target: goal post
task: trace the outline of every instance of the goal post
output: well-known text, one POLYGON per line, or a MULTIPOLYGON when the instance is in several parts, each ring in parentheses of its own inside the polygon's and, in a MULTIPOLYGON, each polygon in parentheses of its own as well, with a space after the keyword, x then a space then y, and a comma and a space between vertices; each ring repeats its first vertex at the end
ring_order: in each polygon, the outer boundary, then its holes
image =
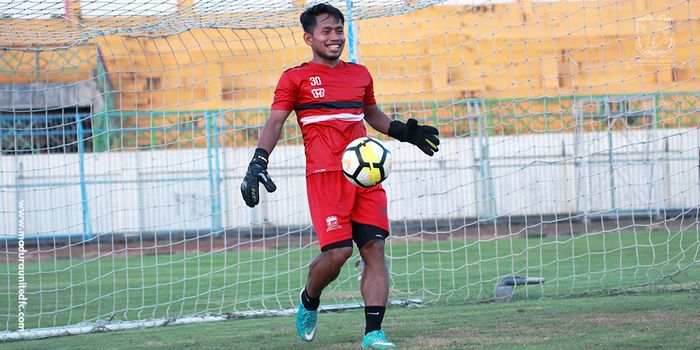
MULTIPOLYGON (((293 314, 311 260, 319 251, 308 211, 303 142, 294 113, 283 127, 281 139, 271 156, 269 172, 279 189, 271 195, 263 191, 260 205, 250 210, 241 198, 239 186, 266 119, 280 73, 312 58, 297 20, 307 1, 84 0, 12 3, 0 9, 0 278, 0 341, 266 315, 293 314)), ((344 11, 351 34, 342 57, 369 67, 380 108, 393 119, 415 118, 440 130, 440 150, 433 158, 370 129, 392 152, 393 170, 385 182, 392 233, 386 244, 392 306, 409 303, 446 304, 495 301, 498 286, 508 290, 506 300, 560 298, 588 295, 699 288, 700 272, 700 84, 695 73, 698 48, 692 29, 700 14, 700 0, 652 2, 627 0, 546 1, 364 0, 330 2, 344 11)), ((324 294, 321 305, 343 309, 362 306, 358 280, 362 265, 356 252, 324 294)))

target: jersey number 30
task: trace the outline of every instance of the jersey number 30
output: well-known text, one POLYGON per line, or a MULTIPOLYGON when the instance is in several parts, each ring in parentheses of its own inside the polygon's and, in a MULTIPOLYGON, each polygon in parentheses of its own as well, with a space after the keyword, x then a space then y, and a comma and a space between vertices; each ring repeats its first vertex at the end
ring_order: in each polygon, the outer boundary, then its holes
POLYGON ((314 76, 309 78, 311 87, 312 86, 317 86, 322 84, 321 80, 319 76, 314 76))

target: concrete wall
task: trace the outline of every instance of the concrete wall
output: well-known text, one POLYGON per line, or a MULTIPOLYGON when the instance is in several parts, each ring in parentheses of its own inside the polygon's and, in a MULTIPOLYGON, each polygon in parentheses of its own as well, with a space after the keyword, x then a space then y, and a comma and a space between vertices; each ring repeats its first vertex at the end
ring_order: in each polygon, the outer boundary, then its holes
POLYGON ((54 83, 48 84, 42 83, 20 84, 4 84, 0 85, 0 110, 6 110, 17 111, 57 109, 68 108, 73 106, 82 107, 92 107, 96 111, 101 111, 104 103, 102 93, 97 89, 96 80, 85 80, 80 82, 70 83, 54 83))
MULTIPOLYGON (((496 216, 546 216, 554 214, 599 213, 616 209, 622 212, 700 207, 699 173, 700 129, 670 129, 666 130, 603 133, 521 135, 516 137, 462 138, 445 138, 437 157, 429 158, 411 145, 390 141, 385 142, 393 152, 394 168, 385 185, 389 196, 391 220, 486 218, 496 216)), ((0 237, 16 237, 17 200, 24 200, 26 235, 59 235, 91 233, 132 233, 156 231, 207 230, 213 228, 246 229, 252 225, 270 224, 306 227, 310 223, 305 188, 303 148, 279 146, 272 154, 270 172, 279 189, 273 194, 262 193, 261 205, 249 210, 240 197, 239 186, 252 153, 252 148, 231 148, 125 152, 87 153, 83 161, 84 177, 82 183, 78 154, 0 156, 0 237), (84 222, 86 212, 90 219, 84 222)))

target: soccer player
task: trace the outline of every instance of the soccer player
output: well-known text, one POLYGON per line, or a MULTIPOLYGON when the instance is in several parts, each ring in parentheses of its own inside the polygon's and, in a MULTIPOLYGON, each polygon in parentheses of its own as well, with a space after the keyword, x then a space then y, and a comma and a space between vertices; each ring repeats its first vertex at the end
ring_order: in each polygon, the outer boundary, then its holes
POLYGON ((309 8, 301 14, 300 20, 304 30, 303 40, 312 50, 312 60, 283 72, 277 85, 269 117, 264 126, 256 149, 241 186, 242 195, 247 205, 253 207, 259 203, 259 182, 263 184, 269 193, 277 189, 267 172, 269 156, 279 139, 282 127, 291 111, 295 111, 305 145, 307 194, 312 222, 320 244, 321 253, 311 261, 307 283, 301 292, 296 323, 298 333, 303 341, 313 341, 316 331, 317 311, 323 289, 338 276, 344 263, 352 254, 354 241, 364 262, 360 289, 364 300, 366 324, 362 348, 395 348, 381 329, 388 297, 388 271, 385 263, 384 244, 389 234, 386 193, 381 185, 363 189, 352 184, 342 174, 341 160, 344 149, 353 140, 367 135, 363 120, 378 131, 404 142, 413 143, 429 156, 438 151, 438 130, 430 126, 419 125, 415 119, 409 119, 406 123, 391 119, 379 109, 375 100, 372 77, 365 66, 339 60, 345 44, 344 15, 336 8, 324 2, 309 8))

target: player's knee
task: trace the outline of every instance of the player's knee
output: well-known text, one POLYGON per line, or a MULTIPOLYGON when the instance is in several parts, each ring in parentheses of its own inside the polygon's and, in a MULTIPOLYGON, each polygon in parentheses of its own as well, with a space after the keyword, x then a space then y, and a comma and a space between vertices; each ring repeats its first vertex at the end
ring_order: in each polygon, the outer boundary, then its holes
POLYGON ((381 266, 385 264, 384 241, 378 239, 374 239, 369 241, 361 248, 360 252, 363 259, 367 265, 372 266, 381 266))
POLYGON ((384 254, 384 249, 385 241, 382 239, 373 239, 368 241, 362 246, 361 251, 364 253, 368 253, 374 255, 379 255, 383 256, 384 254))
POLYGON ((331 249, 324 252, 323 253, 326 257, 329 263, 335 266, 340 269, 346 261, 346 260, 350 258, 352 254, 352 247, 338 247, 340 248, 331 249))

